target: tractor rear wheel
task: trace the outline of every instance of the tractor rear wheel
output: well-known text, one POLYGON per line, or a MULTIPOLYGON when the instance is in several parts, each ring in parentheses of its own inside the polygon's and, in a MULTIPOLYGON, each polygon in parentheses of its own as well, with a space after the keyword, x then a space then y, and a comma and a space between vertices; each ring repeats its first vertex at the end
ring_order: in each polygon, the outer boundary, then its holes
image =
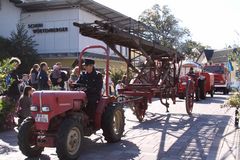
POLYGON ((64 120, 59 129, 58 132, 56 144, 56 151, 58 156, 60 160, 67 160, 65 159, 72 160, 76 159, 79 157, 81 144, 83 140, 83 135, 84 135, 82 127, 80 123, 76 120, 72 118, 69 118, 64 120))
POLYGON ((18 142, 19 148, 23 154, 27 156, 28 157, 36 157, 40 156, 44 149, 43 147, 39 147, 36 145, 37 141, 37 137, 38 136, 34 135, 34 120, 31 118, 26 118, 22 123, 19 129, 18 138, 18 142))
POLYGON ((188 80, 186 91, 186 97, 185 101, 186 105, 186 110, 188 114, 188 115, 192 115, 193 106, 194 100, 194 85, 192 81, 190 80, 188 80))
POLYGON ((103 113, 102 120, 102 125, 103 135, 108 143, 112 143, 120 141, 124 131, 125 121, 124 112, 121 106, 115 104, 111 106, 107 106, 105 112, 103 113))
POLYGON ((140 102, 134 105, 136 106, 133 108, 135 108, 135 112, 136 116, 140 123, 141 122, 142 122, 145 116, 145 113, 148 107, 147 100, 147 99, 144 98, 143 101, 140 102))

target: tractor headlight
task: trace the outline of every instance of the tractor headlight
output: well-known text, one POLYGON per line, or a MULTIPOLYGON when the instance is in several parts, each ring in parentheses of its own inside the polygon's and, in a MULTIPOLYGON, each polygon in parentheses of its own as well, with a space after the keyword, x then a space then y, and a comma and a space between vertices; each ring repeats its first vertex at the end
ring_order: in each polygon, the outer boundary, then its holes
POLYGON ((31 106, 30 109, 30 111, 35 112, 39 111, 38 110, 38 107, 36 106, 31 106))
POLYGON ((49 112, 50 110, 51 109, 47 106, 44 106, 41 108, 42 112, 49 112))

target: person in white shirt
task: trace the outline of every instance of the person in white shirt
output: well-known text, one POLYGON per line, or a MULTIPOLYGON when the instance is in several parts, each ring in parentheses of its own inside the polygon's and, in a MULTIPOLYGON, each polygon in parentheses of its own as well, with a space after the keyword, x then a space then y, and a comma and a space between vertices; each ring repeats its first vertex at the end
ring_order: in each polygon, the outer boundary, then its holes
MULTIPOLYGON (((109 91, 109 95, 114 95, 114 84, 110 76, 110 72, 109 71, 108 81, 109 91)), ((103 91, 104 96, 106 93, 106 87, 105 89, 106 81, 106 74, 103 79, 104 84, 103 91)))
POLYGON ((115 88, 116 96, 119 96, 118 90, 121 89, 123 89, 123 84, 121 80, 119 80, 115 88))

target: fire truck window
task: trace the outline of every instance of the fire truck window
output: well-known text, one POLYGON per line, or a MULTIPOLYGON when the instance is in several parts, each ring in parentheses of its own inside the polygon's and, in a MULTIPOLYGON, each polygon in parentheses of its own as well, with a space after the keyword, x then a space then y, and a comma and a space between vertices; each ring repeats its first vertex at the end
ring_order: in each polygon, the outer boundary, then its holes
POLYGON ((224 74, 224 67, 220 66, 208 66, 204 67, 204 69, 206 72, 213 73, 224 74))

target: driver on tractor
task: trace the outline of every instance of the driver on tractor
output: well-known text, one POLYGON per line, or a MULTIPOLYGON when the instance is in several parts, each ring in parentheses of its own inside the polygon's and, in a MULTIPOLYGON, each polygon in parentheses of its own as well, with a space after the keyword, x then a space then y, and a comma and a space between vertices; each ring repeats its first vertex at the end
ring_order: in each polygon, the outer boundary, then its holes
POLYGON ((85 59, 82 65, 84 66, 85 72, 82 72, 80 75, 79 79, 77 80, 77 84, 81 84, 80 85, 85 87, 86 89, 85 91, 88 99, 88 103, 86 108, 86 112, 90 119, 90 121, 94 121, 95 114, 97 106, 97 104, 101 97, 101 93, 103 85, 103 80, 102 75, 101 73, 96 71, 94 66, 95 62, 94 60, 89 59, 85 59))

